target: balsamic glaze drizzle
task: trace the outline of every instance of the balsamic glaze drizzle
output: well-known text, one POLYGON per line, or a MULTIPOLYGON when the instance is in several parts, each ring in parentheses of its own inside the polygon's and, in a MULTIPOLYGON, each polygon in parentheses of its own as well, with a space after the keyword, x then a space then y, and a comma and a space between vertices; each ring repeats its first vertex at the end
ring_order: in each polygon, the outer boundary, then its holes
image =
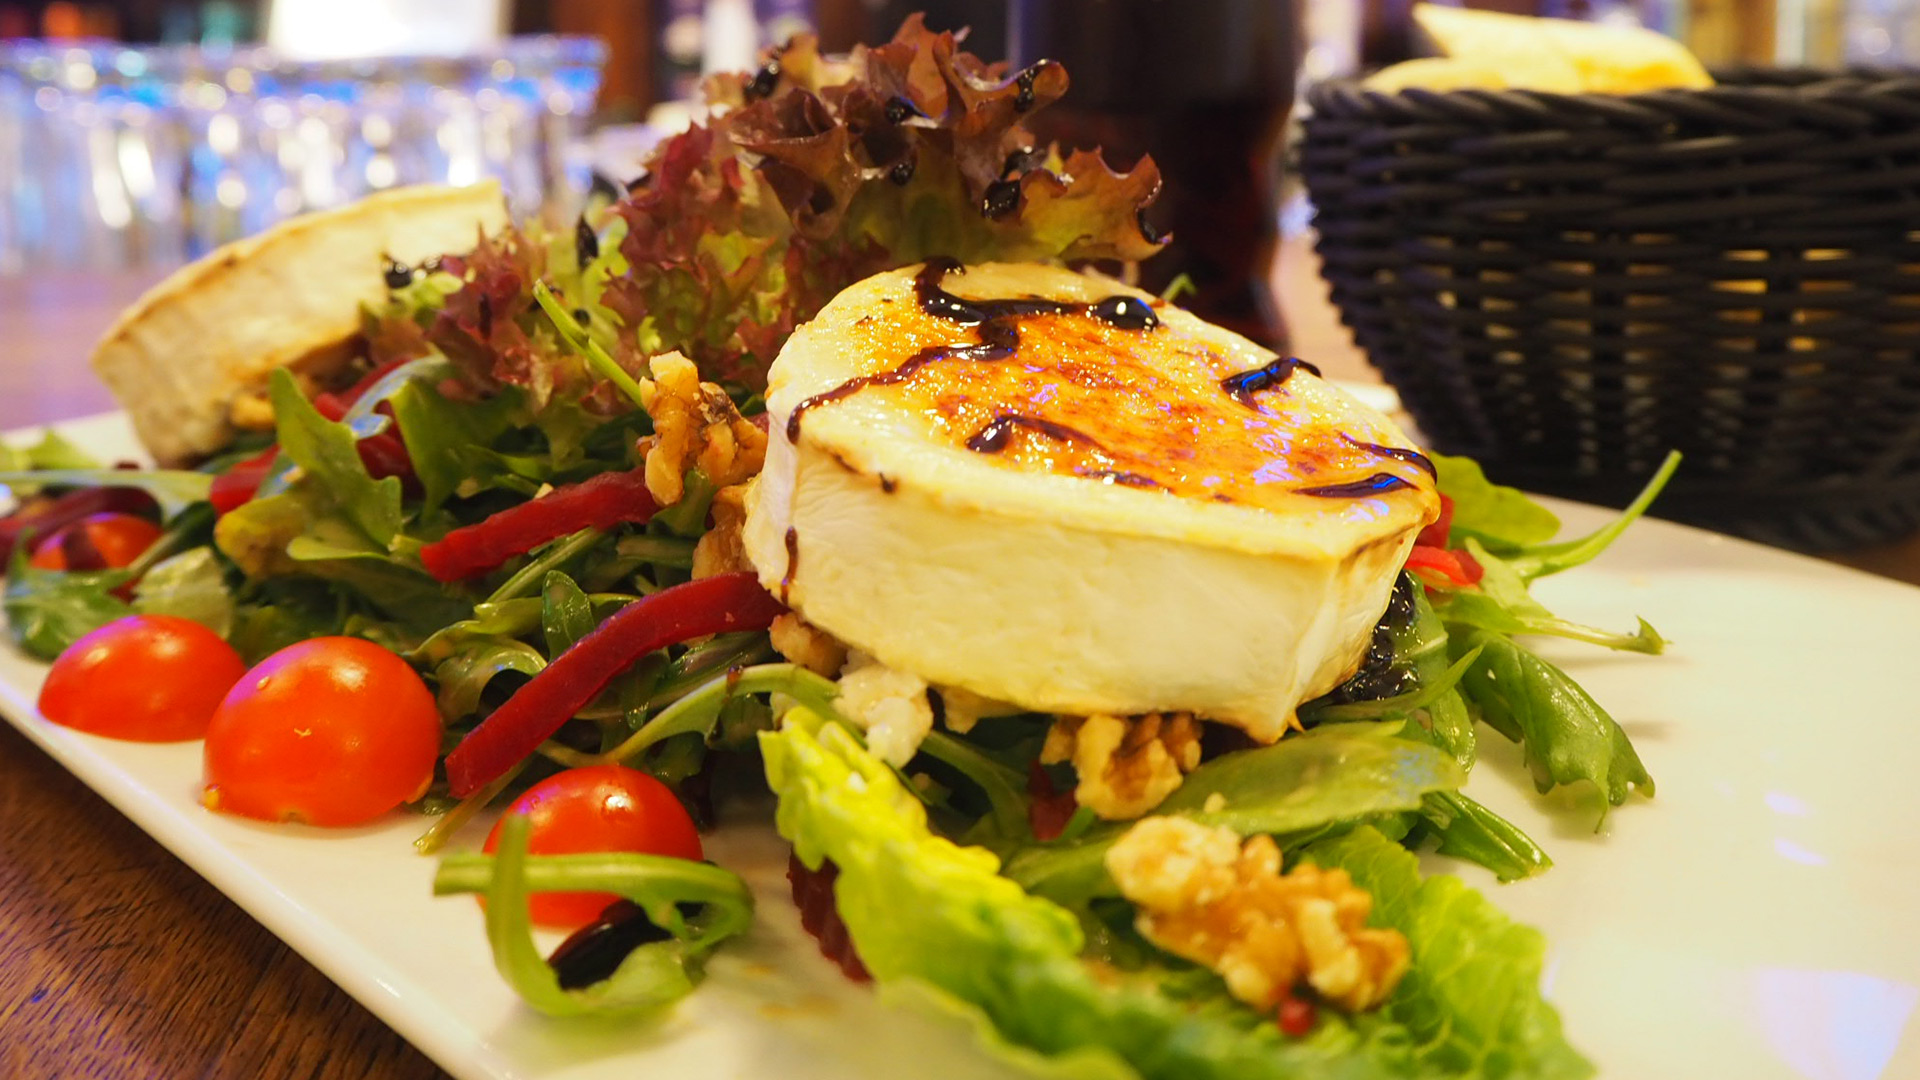
POLYGON ((1296 370, 1303 369, 1316 376, 1322 374, 1316 366, 1293 357, 1277 358, 1263 367, 1233 374, 1221 380, 1220 387, 1242 405, 1258 411, 1258 406, 1254 399, 1254 394, 1282 386, 1296 370))
POLYGON ((1134 331, 1147 331, 1157 328, 1161 322, 1149 303, 1136 297, 1125 295, 1117 295, 1100 301, 1089 308, 1088 314, 1118 329, 1134 331))
POLYGON ((981 453, 998 453, 1006 448, 1015 429, 1022 428, 1062 442, 1076 442, 1098 447, 1098 443, 1090 436, 1071 427, 1041 418, 1017 413, 1001 413, 968 440, 965 445, 968 450, 981 453))
POLYGON ((783 604, 787 603, 796 571, 799 556, 797 530, 789 526, 784 535, 784 541, 787 557, 786 567, 780 584, 781 600, 783 604))
MULTIPOLYGON (((962 270, 957 260, 942 257, 928 260, 914 278, 918 304, 929 316, 976 330, 975 343, 932 346, 920 350, 891 370, 856 377, 800 402, 787 417, 785 432, 789 442, 798 442, 803 414, 817 405, 845 398, 871 385, 892 385, 908 381, 923 367, 942 360, 989 363, 1015 357, 1020 345, 1018 319, 1032 315, 1086 314, 1122 331, 1151 332, 1161 325, 1150 303, 1132 296, 1117 295, 1089 304, 1038 299, 964 299, 947 291, 940 285, 947 275, 962 270)), ((1017 428, 1056 440, 1100 448, 1094 437, 1063 424, 1021 413, 1003 412, 966 440, 965 448, 978 453, 1004 452, 1017 428)), ((1319 368, 1291 356, 1220 380, 1222 390, 1246 407, 1259 411, 1254 395, 1283 385, 1296 370, 1304 369, 1318 377, 1319 368)), ((1391 473, 1377 472, 1357 481, 1294 489, 1298 494, 1328 498, 1367 497, 1415 486, 1391 473)), ((1364 442, 1342 434, 1347 444, 1434 472, 1433 462, 1414 450, 1364 442)), ((1109 469, 1077 469, 1077 476, 1139 488, 1160 488, 1164 485, 1140 473, 1109 469)), ((797 535, 787 530, 788 568, 781 587, 784 602, 797 560, 797 535)))
POLYGON ((1344 483, 1296 489, 1298 494, 1320 497, 1364 497, 1412 487, 1411 483, 1400 477, 1385 472, 1376 472, 1361 480, 1344 483))
POLYGON ((1114 296, 1091 305, 1033 298, 1016 299, 966 300, 947 292, 940 284, 947 275, 961 270, 961 263, 947 256, 929 259, 915 277, 915 291, 920 308, 930 316, 976 329, 978 340, 972 344, 932 346, 921 350, 893 369, 855 378, 800 402, 787 417, 785 432, 790 443, 798 441, 803 414, 817 405, 845 398, 870 385, 892 385, 906 381, 929 363, 949 359, 973 362, 996 362, 1015 356, 1019 347, 1018 319, 1031 315, 1089 314, 1123 330, 1151 330, 1160 324, 1147 304, 1133 297, 1114 296))
POLYGON ((1342 433, 1342 439, 1350 445, 1414 465, 1437 479, 1437 469, 1432 460, 1425 455, 1411 449, 1387 446, 1358 440, 1342 433))

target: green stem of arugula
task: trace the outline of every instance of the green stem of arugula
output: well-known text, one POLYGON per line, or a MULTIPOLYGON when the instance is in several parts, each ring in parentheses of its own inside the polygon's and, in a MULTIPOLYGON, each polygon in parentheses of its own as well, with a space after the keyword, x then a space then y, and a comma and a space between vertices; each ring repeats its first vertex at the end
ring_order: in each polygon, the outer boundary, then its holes
POLYGON ((524 771, 531 759, 526 759, 516 764, 499 777, 441 814, 429 829, 414 841, 415 850, 422 855, 432 855, 439 851, 453 835, 471 821, 496 797, 524 771))
MULTIPOLYGON (((576 718, 598 721, 625 717, 632 713, 640 714, 672 704, 715 677, 732 668, 758 664, 769 660, 773 655, 771 646, 763 633, 742 634, 743 641, 738 647, 723 650, 687 666, 683 673, 669 677, 654 689, 641 709, 629 709, 616 705, 590 706, 575 714, 576 718)), ((690 652, 682 661, 695 657, 690 652)))
POLYGON ((484 603, 496 603, 530 594, 543 582, 547 573, 591 547, 601 539, 603 534, 600 530, 589 528, 575 533, 555 544, 539 557, 517 572, 498 588, 484 603))
POLYGON ((195 503, 183 510, 166 529, 164 533, 126 568, 130 580, 138 580, 161 561, 190 547, 189 540, 203 528, 212 525, 216 515, 210 503, 195 503))
POLYGON ((709 734, 726 702, 739 695, 780 692, 829 717, 836 716, 832 703, 837 693, 837 684, 794 664, 780 663, 730 669, 661 711, 619 745, 600 754, 584 753, 554 742, 543 743, 539 751, 552 760, 569 767, 629 762, 653 745, 671 736, 693 732, 709 734))
POLYGON ((1682 454, 1671 450, 1656 472, 1633 501, 1610 523, 1588 536, 1570 541, 1535 546, 1507 560, 1527 582, 1582 565, 1602 552, 1647 510, 1680 466, 1682 454))
POLYGON ((585 358, 588 364, 596 373, 614 384, 638 407, 644 409, 641 387, 638 382, 582 330, 569 312, 543 281, 535 281, 533 288, 535 298, 565 344, 585 358))

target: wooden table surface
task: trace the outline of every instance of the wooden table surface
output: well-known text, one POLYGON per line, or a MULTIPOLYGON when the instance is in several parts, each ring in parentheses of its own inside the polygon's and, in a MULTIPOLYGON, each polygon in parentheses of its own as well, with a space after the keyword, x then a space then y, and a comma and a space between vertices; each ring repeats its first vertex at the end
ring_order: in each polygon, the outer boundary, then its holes
MULTIPOLYGON (((0 1076, 12 1080, 47 1078, 333 1078, 400 1080, 443 1075, 434 1065, 12 729, 0 723, 0 1024, 0 1076)), ((113 408, 113 401, 86 370, 85 358, 95 337, 155 276, 57 274, 28 279, 0 279, 0 429, 52 421, 113 408)), ((1330 310, 1309 249, 1296 239, 1284 248, 1276 281, 1297 352, 1337 377, 1375 379, 1330 310)), ((1920 538, 1839 560, 1920 584, 1920 538)))

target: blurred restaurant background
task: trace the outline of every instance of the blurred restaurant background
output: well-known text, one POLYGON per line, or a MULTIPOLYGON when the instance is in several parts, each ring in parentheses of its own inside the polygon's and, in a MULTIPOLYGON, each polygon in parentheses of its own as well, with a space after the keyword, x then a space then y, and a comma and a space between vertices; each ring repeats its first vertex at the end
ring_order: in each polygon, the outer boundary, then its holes
MULTIPOLYGON (((1065 59, 1076 89, 1042 135, 1091 135, 1119 159, 1156 149, 1162 162, 1195 157, 1196 147, 1264 138, 1260 132, 1208 132, 1202 141, 1183 123, 1130 134, 1094 115, 1161 106, 1205 81, 1239 80, 1207 93, 1242 96, 1266 122, 1293 97, 1293 85, 1403 58, 1411 51, 1407 0, 1185 0, 436 0, 0 0, 0 273, 173 266, 291 215, 406 183, 500 179, 517 216, 569 220, 595 172, 627 180, 654 139, 689 120, 704 72, 750 68, 763 46, 814 31, 829 51, 885 39, 910 11, 925 11, 934 28, 970 27, 969 49, 985 57, 1065 59), (1163 22, 1204 28, 1169 38, 1163 22), (1166 62, 1170 48, 1188 51, 1187 65, 1166 62)), ((1920 0, 1477 0, 1468 6, 1655 27, 1686 42, 1708 65, 1902 66, 1920 62, 1920 0)))

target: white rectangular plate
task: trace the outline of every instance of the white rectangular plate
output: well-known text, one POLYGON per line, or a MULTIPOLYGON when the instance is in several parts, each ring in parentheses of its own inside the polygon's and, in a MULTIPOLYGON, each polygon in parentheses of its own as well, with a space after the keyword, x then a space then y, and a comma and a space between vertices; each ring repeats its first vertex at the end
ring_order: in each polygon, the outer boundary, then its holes
MULTIPOLYGON (((1516 751, 1486 729, 1470 792, 1532 833, 1557 862, 1542 878, 1502 887, 1471 866, 1460 871, 1515 917, 1543 928, 1551 943, 1546 981, 1571 1039, 1612 1078, 1854 1080, 1919 1076, 1920 864, 1911 835, 1920 800, 1920 590, 1692 529, 1651 521, 1638 525, 1597 563, 1539 585, 1541 599, 1567 618, 1627 630, 1643 615, 1674 643, 1665 657, 1624 656, 1557 642, 1545 647, 1627 728, 1659 786, 1657 799, 1634 798, 1593 833, 1593 804, 1536 797, 1516 751)), ((430 897, 433 862, 412 853, 422 819, 398 814, 378 827, 338 831, 262 825, 210 813, 198 806, 199 744, 148 746, 89 737, 45 722, 33 709, 44 666, 0 646, 0 709, 15 726, 434 1059, 460 1078, 803 1077, 1004 1077, 953 1025, 887 1008, 818 957, 785 896, 785 847, 764 823, 732 825, 710 840, 708 855, 748 877, 760 904, 753 932, 721 950, 703 987, 667 1015, 647 1024, 550 1021, 523 1008, 493 971, 474 902, 430 897)), ((112 416, 65 426, 68 434, 108 459, 137 456, 123 421, 112 416)), ((1606 520, 1593 509, 1555 503, 1572 531, 1606 520)))

